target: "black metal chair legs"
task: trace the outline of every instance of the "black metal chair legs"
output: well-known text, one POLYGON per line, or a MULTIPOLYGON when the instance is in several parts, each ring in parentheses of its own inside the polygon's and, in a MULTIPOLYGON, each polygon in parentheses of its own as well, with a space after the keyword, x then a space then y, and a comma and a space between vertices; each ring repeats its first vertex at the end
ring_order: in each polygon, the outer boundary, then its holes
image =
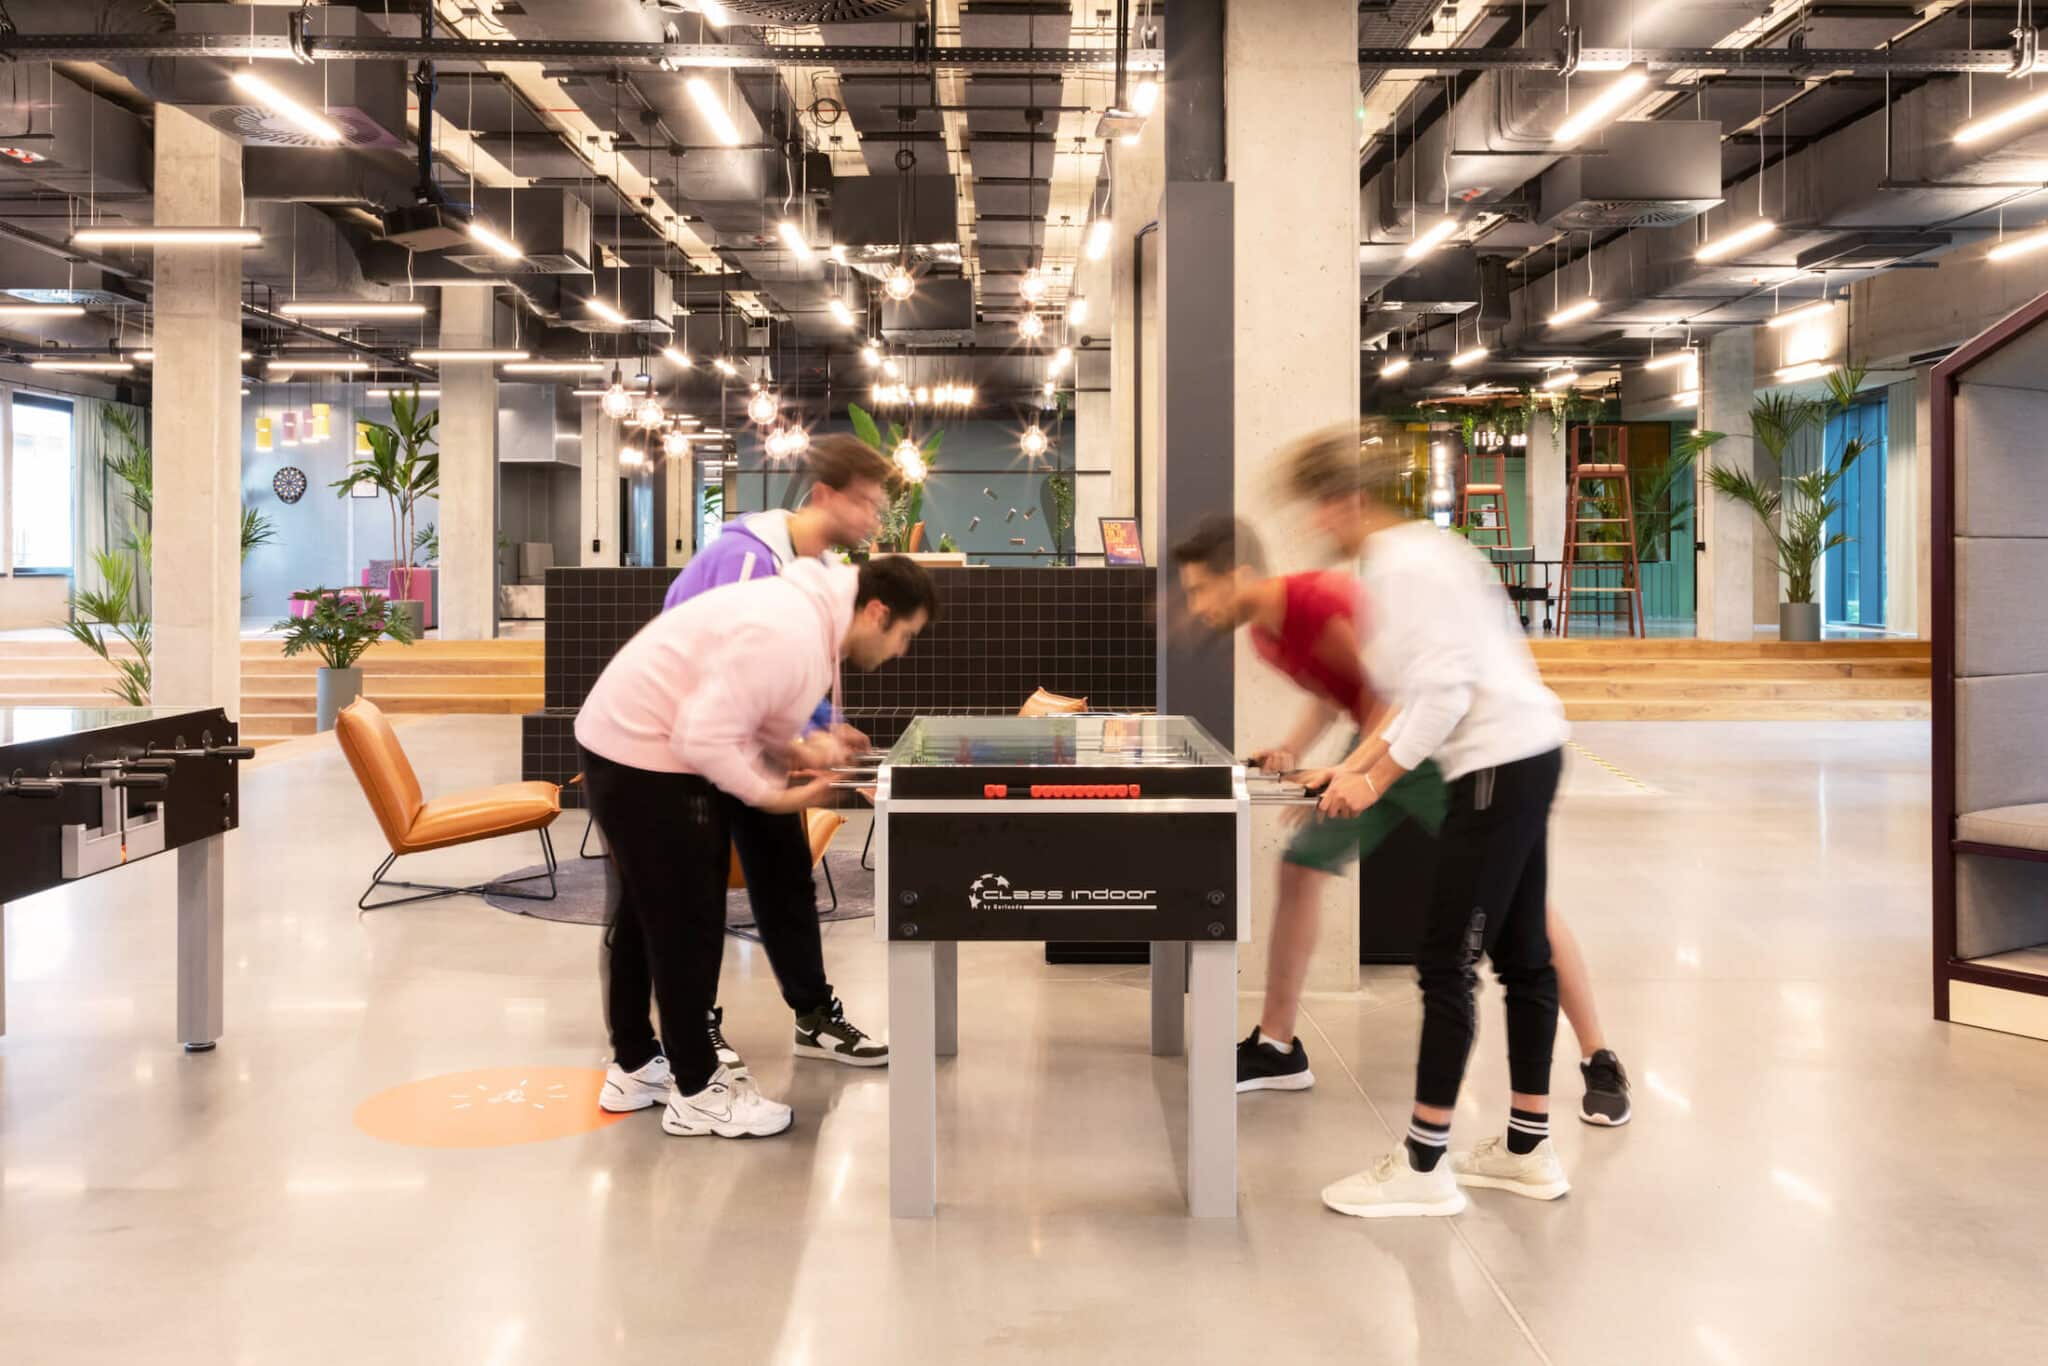
POLYGON ((385 879, 385 875, 396 861, 398 854, 390 854, 381 862, 358 903, 359 911, 386 908, 460 895, 491 896, 550 902, 556 898, 558 865, 549 830, 543 827, 538 833, 544 856, 545 871, 516 878, 500 879, 468 886, 451 886, 385 879), (406 889, 417 894, 389 897, 374 902, 369 899, 380 888, 406 889), (537 881, 544 878, 548 884, 546 893, 510 890, 522 883, 537 881))

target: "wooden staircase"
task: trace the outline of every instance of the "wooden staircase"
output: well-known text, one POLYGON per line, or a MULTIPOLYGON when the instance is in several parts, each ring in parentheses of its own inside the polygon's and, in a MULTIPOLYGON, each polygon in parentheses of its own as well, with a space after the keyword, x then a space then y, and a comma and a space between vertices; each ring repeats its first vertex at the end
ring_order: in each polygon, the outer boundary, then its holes
MULTIPOLYGON (((362 656, 365 696, 393 713, 522 714, 542 706, 544 653, 541 640, 443 641, 429 639, 410 646, 379 645, 362 656)), ((120 706, 108 690, 115 673, 104 661, 70 640, 0 640, 0 706, 120 706)), ((262 746, 314 732, 317 658, 307 654, 287 661, 274 639, 243 640, 241 714, 243 742, 262 746)))
POLYGON ((1531 645, 1545 681, 1564 701, 1569 720, 1923 720, 1931 716, 1931 645, 1909 640, 1829 641, 1812 644, 1701 641, 1689 639, 1580 639, 1536 639, 1531 645))

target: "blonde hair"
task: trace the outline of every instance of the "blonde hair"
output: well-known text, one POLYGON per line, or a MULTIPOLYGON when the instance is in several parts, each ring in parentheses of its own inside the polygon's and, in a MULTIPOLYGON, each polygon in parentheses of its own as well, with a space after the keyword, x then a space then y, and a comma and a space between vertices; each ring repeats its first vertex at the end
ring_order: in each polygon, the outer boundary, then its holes
POLYGON ((1290 495, 1299 501, 1320 502, 1364 495, 1391 506, 1399 504, 1401 479, 1411 462, 1408 444, 1398 426, 1384 419, 1368 416, 1299 437, 1284 446, 1278 457, 1290 495))

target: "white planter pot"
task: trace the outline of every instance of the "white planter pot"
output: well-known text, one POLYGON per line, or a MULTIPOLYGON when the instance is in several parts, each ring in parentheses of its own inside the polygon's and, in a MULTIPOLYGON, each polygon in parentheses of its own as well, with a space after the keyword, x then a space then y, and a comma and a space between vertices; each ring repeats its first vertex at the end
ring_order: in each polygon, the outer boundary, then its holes
POLYGON ((321 667, 317 670, 316 693, 316 730, 324 732, 333 729, 337 712, 357 699, 361 695, 363 674, 359 667, 340 669, 321 667))

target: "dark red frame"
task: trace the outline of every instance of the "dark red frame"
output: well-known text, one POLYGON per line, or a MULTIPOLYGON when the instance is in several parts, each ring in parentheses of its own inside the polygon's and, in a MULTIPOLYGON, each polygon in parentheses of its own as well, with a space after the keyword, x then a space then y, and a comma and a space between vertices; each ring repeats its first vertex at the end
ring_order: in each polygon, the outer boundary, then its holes
POLYGON ((1950 1019, 1950 983, 1960 981, 2036 995, 2048 995, 2048 977, 1981 965, 1957 958, 1956 859, 1963 854, 2048 862, 2048 853, 1956 839, 1955 731, 1955 601, 1954 408, 1958 382, 1972 367, 2048 321, 2048 294, 2040 295, 1957 349, 1932 368, 1930 397, 1933 440, 1931 482, 1931 593, 1933 598, 1932 685, 1933 1002, 1935 1019, 1950 1019))

